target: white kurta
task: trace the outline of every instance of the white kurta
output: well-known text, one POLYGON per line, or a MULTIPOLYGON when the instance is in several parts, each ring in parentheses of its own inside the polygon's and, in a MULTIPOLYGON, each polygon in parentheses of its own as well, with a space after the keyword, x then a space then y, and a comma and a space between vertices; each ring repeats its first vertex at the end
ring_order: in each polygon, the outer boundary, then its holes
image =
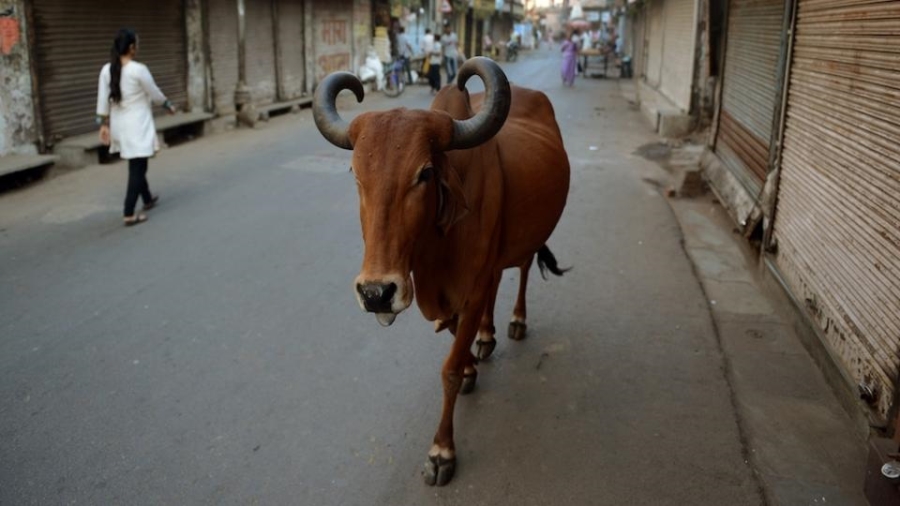
POLYGON ((121 99, 118 104, 109 102, 110 84, 110 63, 105 64, 100 73, 98 89, 97 115, 110 117, 110 153, 120 153, 121 158, 126 159, 149 157, 153 156, 159 148, 152 112, 152 105, 165 102, 166 98, 156 85, 147 67, 137 61, 130 61, 122 67, 120 78, 121 99))

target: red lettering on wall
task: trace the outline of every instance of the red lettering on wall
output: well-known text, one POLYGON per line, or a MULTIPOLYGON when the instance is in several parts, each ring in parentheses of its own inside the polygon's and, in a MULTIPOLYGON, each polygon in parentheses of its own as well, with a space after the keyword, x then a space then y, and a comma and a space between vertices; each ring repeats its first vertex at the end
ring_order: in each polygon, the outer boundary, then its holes
POLYGON ((324 44, 329 45, 348 44, 348 22, 345 20, 325 20, 321 22, 321 40, 324 44))
POLYGON ((15 45, 17 45, 20 40, 20 30, 18 20, 10 17, 2 17, 0 20, 0 52, 5 55, 9 55, 15 45))
POLYGON ((318 58, 317 62, 320 69, 324 76, 325 75, 337 71, 350 70, 351 55, 348 53, 343 53, 341 54, 322 55, 318 58))

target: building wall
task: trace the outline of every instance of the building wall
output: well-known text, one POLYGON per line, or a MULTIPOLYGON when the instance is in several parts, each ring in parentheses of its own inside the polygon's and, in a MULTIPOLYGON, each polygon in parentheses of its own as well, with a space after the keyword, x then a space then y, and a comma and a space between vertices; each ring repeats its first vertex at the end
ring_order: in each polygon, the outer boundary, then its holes
POLYGON ((36 123, 32 89, 32 79, 25 6, 23 0, 0 0, 0 156, 11 154, 33 154, 37 152, 38 127, 36 123))

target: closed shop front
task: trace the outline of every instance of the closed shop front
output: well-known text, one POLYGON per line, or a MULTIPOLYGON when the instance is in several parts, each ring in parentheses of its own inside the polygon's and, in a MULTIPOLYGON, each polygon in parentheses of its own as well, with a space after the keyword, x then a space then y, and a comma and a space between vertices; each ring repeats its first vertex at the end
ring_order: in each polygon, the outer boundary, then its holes
POLYGON ((695 0, 665 0, 662 11, 663 22, 662 51, 660 91, 679 108, 686 113, 690 108, 695 56, 695 35, 696 21, 695 0))
POLYGON ((781 101, 779 81, 782 65, 781 55, 785 0, 730 0, 728 8, 727 40, 721 103, 715 149, 718 156, 753 198, 757 198, 768 171, 776 110, 781 101))
POLYGON ((773 235, 777 245, 776 265, 791 292, 817 324, 831 350, 851 380, 867 394, 875 415, 887 419, 894 399, 900 357, 900 192, 900 44, 897 39, 900 2, 861 2, 853 0, 799 0, 781 160, 781 172, 773 235))
MULTIPOLYGON (((237 5, 234 0, 208 0, 210 45, 214 103, 218 114, 229 114, 234 112, 234 94, 238 80, 238 23, 237 5)), ((275 100, 276 92, 275 50, 272 3, 268 1, 246 1, 245 8, 246 83, 250 89, 255 104, 269 104, 275 100)))
POLYGON ((644 74, 647 84, 655 88, 659 86, 661 78, 661 68, 663 53, 663 19, 662 15, 664 2, 661 0, 651 0, 647 7, 646 13, 644 56, 645 67, 644 74))
POLYGON ((278 96, 279 100, 289 100, 300 97, 304 92, 305 75, 304 22, 304 0, 277 0, 277 11, 276 15, 278 40, 278 67, 279 71, 278 96))
POLYGON ((137 60, 147 65, 161 90, 174 102, 183 107, 187 106, 187 65, 184 8, 181 0, 159 0, 155 2, 103 2, 96 0, 34 0, 31 4, 35 30, 36 54, 43 124, 47 141, 51 143, 57 139, 91 132, 97 129, 94 119, 96 108, 98 76, 102 66, 110 60, 110 50, 117 31, 123 27, 132 27, 140 37, 137 60))
POLYGON ((350 0, 338 0, 331 2, 315 2, 313 16, 315 20, 314 37, 316 82, 320 81, 327 75, 336 71, 352 71, 353 32, 353 24, 354 2, 350 0))

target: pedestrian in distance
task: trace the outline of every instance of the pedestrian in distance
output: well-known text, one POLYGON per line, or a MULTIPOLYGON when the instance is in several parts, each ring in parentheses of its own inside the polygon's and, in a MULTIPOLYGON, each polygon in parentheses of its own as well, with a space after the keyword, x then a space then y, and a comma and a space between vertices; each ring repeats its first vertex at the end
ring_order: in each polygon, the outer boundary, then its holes
POLYGON ((429 71, 429 82, 431 86, 431 93, 435 94, 440 91, 441 85, 441 73, 440 73, 443 60, 442 40, 440 34, 435 34, 431 51, 427 56, 429 59, 430 64, 429 71))
POLYGON ((405 28, 401 26, 398 31, 398 34, 396 38, 397 44, 397 56, 401 59, 404 73, 405 72, 407 80, 407 84, 412 84, 412 80, 410 64, 410 59, 413 54, 413 48, 405 32, 405 28))
POLYGON ((440 38, 443 49, 445 65, 447 74, 447 84, 452 83, 456 76, 459 56, 458 43, 458 37, 449 24, 444 25, 444 35, 440 38))
POLYGON ((563 84, 569 86, 574 86, 575 76, 576 78, 577 61, 579 44, 580 40, 576 32, 575 34, 568 34, 562 43, 561 50, 563 54, 561 73, 563 84))
POLYGON ((420 43, 420 48, 421 52, 424 56, 422 65, 421 74, 430 80, 430 56, 434 46, 434 36, 430 28, 425 30, 425 34, 420 43))
POLYGON ((142 213, 135 213, 138 197, 144 202, 143 210, 149 210, 157 204, 159 197, 151 193, 146 176, 149 160, 159 149, 152 111, 152 104, 161 104, 173 115, 177 109, 158 88, 148 68, 135 60, 138 49, 138 36, 132 29, 123 28, 119 30, 113 42, 109 63, 105 64, 100 72, 96 113, 100 139, 103 144, 109 146, 110 153, 119 153, 122 159, 128 160, 129 174, 124 209, 124 225, 131 226, 144 222, 148 218, 142 213))

